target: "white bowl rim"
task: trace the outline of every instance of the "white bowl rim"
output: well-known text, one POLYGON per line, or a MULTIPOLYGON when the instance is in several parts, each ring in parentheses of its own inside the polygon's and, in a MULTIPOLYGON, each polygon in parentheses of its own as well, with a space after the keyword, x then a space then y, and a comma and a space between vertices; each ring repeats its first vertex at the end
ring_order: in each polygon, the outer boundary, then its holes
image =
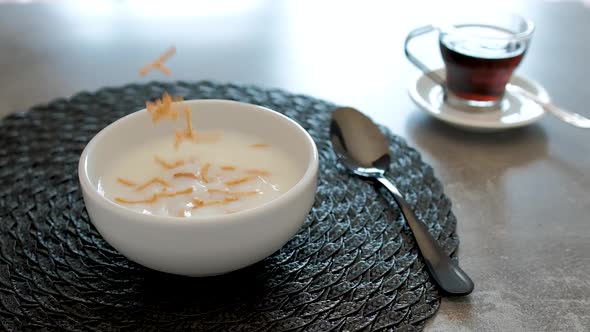
POLYGON ((265 203, 236 213, 219 215, 180 217, 176 216, 154 215, 144 214, 113 202, 98 193, 98 189, 92 183, 86 170, 88 157, 102 138, 124 121, 130 121, 146 112, 145 108, 118 119, 104 128, 91 139, 82 152, 78 165, 79 179, 82 191, 91 196, 90 198, 97 202, 101 207, 123 215, 129 219, 142 219, 142 222, 148 222, 167 223, 176 225, 201 224, 214 224, 235 223, 242 219, 251 219, 248 217, 254 217, 262 211, 272 208, 299 195, 301 195, 310 182, 314 181, 319 167, 319 160, 317 148, 312 138, 306 130, 294 120, 269 108, 258 105, 230 100, 218 99, 195 99, 183 101, 190 104, 211 103, 245 105, 263 112, 270 112, 289 125, 295 126, 304 136, 311 149, 310 161, 305 172, 296 184, 284 193, 265 203))

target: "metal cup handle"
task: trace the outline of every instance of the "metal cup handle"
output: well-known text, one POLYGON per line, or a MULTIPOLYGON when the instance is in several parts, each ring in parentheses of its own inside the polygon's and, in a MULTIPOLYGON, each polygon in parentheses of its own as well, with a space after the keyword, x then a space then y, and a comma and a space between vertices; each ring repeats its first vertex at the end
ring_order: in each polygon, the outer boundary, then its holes
POLYGON ((405 54, 409 61, 413 64, 432 80, 438 84, 446 90, 445 79, 440 76, 430 69, 422 62, 411 53, 408 46, 410 41, 416 37, 426 34, 433 31, 439 31, 439 29, 431 25, 427 25, 415 29, 410 32, 407 36, 404 43, 404 48, 405 54))

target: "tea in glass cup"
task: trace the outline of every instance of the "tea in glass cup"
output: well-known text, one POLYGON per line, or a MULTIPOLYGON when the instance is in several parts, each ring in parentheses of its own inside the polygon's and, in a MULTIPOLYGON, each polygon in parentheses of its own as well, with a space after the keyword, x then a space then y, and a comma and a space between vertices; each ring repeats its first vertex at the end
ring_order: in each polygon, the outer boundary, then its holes
POLYGON ((445 101, 451 105, 459 107, 480 108, 497 108, 502 100, 506 86, 515 69, 521 62, 529 45, 534 29, 533 22, 516 15, 491 15, 484 17, 473 17, 451 24, 436 26, 431 25, 415 29, 407 36, 405 45, 406 55, 412 63, 445 88, 445 101), (408 49, 408 44, 413 38, 431 31, 438 31, 440 51, 445 65, 446 78, 439 77, 413 55, 408 49))

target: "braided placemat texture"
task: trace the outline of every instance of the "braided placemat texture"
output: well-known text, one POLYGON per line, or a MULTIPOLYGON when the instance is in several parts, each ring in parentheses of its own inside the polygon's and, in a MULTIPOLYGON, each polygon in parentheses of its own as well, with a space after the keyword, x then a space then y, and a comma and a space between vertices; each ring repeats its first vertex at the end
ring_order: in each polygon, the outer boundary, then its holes
MULTIPOLYGON (((328 139, 330 112, 336 105, 306 96, 248 86, 195 82, 133 84, 118 88, 106 88, 93 93, 80 93, 69 99, 61 99, 0 120, 0 314, 2 327, 7 330, 111 331, 116 330, 271 331, 364 331, 383 330, 412 331, 422 329, 426 319, 434 315, 440 304, 440 297, 426 270, 415 243, 394 202, 379 187, 347 174, 337 161, 328 139), (190 99, 230 99, 269 107, 298 121, 314 138, 320 154, 320 180, 315 204, 299 233, 274 255, 248 268, 222 276, 206 278, 187 278, 151 271, 127 260, 104 241, 92 225, 85 210, 77 175, 79 157, 86 143, 100 130, 118 118, 142 108, 146 100, 160 97, 164 91, 190 99)), ((389 134, 393 159, 390 176, 449 255, 457 249, 456 222, 451 206, 432 170, 400 137, 389 134)))

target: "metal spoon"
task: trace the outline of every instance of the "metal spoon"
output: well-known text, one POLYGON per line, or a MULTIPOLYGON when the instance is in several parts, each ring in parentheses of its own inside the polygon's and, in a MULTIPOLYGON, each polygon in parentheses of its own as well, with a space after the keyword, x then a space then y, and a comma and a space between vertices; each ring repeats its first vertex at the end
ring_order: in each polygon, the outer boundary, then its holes
POLYGON ((590 119, 587 118, 577 113, 571 112, 558 107, 551 103, 543 101, 535 95, 524 89, 516 85, 510 83, 506 85, 506 89, 511 92, 520 94, 542 106, 545 111, 554 116, 567 123, 576 127, 590 129, 590 119))
POLYGON ((396 201, 414 236, 431 275, 440 288, 446 293, 452 295, 466 295, 472 292, 474 285, 472 281, 456 262, 450 259, 430 234, 425 224, 419 221, 408 204, 393 183, 388 180, 385 176, 386 171, 389 167, 391 160, 389 152, 389 141, 370 119, 355 109, 346 107, 336 109, 332 116, 330 131, 330 136, 333 148, 340 158, 343 165, 351 172, 361 177, 373 179, 379 182, 390 191, 396 201))
MULTIPOLYGON (((508 83, 506 86, 506 90, 518 94, 527 98, 540 105, 548 113, 556 117, 560 120, 576 127, 586 129, 590 128, 590 119, 587 118, 580 114, 563 109, 549 102, 546 102, 539 98, 534 94, 514 84, 508 83)), ((426 71, 429 78, 433 81, 438 84, 446 91, 446 83, 444 79, 434 71, 426 71)))

